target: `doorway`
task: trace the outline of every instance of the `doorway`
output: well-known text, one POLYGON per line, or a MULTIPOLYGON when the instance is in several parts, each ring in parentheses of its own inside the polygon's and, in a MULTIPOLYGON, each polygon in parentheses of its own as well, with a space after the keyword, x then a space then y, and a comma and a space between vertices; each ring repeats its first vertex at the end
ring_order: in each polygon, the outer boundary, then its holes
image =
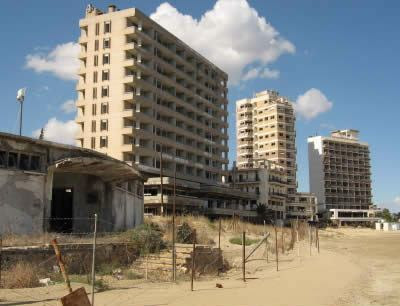
POLYGON ((73 188, 54 188, 52 193, 51 210, 51 220, 50 225, 51 231, 55 232, 66 233, 71 233, 73 228, 73 188))

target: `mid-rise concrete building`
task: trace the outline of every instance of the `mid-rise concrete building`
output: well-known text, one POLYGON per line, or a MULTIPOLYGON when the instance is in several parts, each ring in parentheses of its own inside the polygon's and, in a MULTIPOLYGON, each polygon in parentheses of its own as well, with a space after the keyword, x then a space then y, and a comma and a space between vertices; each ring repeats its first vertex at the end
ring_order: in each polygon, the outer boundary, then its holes
POLYGON ((368 211, 372 204, 371 177, 370 155, 368 144, 359 140, 359 131, 349 129, 334 131, 329 137, 317 136, 308 138, 309 175, 310 191, 316 195, 319 205, 319 212, 326 210, 334 212, 337 218, 343 212, 345 217, 356 210, 364 211, 368 211))
POLYGON ((79 41, 81 48, 79 56, 81 64, 77 86, 78 98, 76 104, 78 109, 76 121, 81 128, 76 140, 81 147, 94 149, 118 159, 136 165, 143 171, 157 176, 160 171, 160 151, 163 151, 163 165, 164 175, 171 177, 176 167, 177 178, 208 184, 220 182, 228 164, 227 103, 227 74, 147 16, 135 8, 120 10, 111 5, 106 13, 89 5, 85 16, 79 23, 81 34, 79 41))
POLYGON ((287 194, 295 194, 297 185, 296 180, 296 153, 295 140, 296 136, 295 127, 295 117, 292 104, 287 98, 280 96, 278 92, 270 90, 256 93, 253 98, 240 100, 236 102, 236 107, 237 149, 237 165, 239 169, 255 168, 258 160, 263 159, 270 160, 283 167, 286 176, 287 188, 287 194))
POLYGON ((311 220, 315 221, 317 217, 317 208, 318 208, 316 195, 308 192, 298 192, 295 194, 289 196, 286 206, 286 219, 291 220, 296 219, 311 220))

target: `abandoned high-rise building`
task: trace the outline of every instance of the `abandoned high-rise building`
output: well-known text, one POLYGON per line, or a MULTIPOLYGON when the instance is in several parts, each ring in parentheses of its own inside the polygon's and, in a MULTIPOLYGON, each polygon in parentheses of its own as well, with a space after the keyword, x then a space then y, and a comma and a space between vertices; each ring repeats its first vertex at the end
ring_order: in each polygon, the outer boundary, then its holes
POLYGON ((368 211, 372 204, 370 159, 368 144, 360 141, 358 137, 359 131, 348 129, 350 130, 340 130, 332 132, 329 137, 317 136, 308 138, 309 173, 310 191, 316 195, 320 206, 324 207, 340 217, 341 216, 346 218, 354 217, 357 211, 364 213, 360 216, 368 216, 368 211))
POLYGON ((268 90, 262 92, 256 93, 254 97, 249 99, 243 99, 236 102, 237 148, 237 164, 238 168, 253 168, 261 160, 270 160, 283 167, 287 176, 287 190, 290 195, 296 193, 296 176, 295 117, 292 104, 287 98, 281 96, 275 91, 268 90))
POLYGON ((228 164, 227 103, 227 74, 137 9, 133 8, 120 10, 110 5, 107 13, 89 5, 84 18, 80 20, 81 35, 79 39, 81 50, 79 57, 81 64, 77 86, 78 98, 76 104, 78 110, 76 121, 81 127, 77 139, 80 146, 97 150, 113 157, 139 166, 140 170, 158 176, 160 167, 160 151, 163 151, 163 167, 165 176, 173 176, 175 166, 178 178, 207 184, 220 182, 228 164))

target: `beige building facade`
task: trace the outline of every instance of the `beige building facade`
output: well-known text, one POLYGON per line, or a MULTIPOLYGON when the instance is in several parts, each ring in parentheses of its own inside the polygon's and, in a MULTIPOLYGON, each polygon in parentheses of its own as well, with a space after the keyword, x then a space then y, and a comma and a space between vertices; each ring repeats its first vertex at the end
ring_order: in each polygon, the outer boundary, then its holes
POLYGON ((369 210, 372 204, 371 172, 370 159, 370 153, 368 144, 359 140, 359 131, 349 129, 346 130, 333 131, 329 137, 317 136, 308 138, 309 175, 310 185, 310 191, 314 193, 318 199, 320 211, 336 209, 353 210, 369 210))
POLYGON ((236 101, 237 154, 237 165, 239 169, 254 168, 259 160, 268 160, 273 161, 284 169, 286 176, 288 194, 295 194, 297 185, 296 180, 296 150, 295 141, 296 137, 295 126, 295 117, 292 104, 287 98, 280 96, 278 92, 270 90, 266 90, 255 94, 253 98, 236 101))
POLYGON ((173 176, 176 167, 177 178, 204 183, 220 182, 228 166, 227 74, 199 54, 141 12, 135 8, 119 10, 114 6, 109 6, 107 13, 88 5, 85 18, 79 21, 81 32, 79 42, 81 49, 79 57, 81 63, 77 88, 78 96, 76 104, 78 110, 76 121, 81 128, 76 140, 81 147, 94 149, 118 159, 138 166, 140 170, 157 176, 160 171, 160 152, 163 152, 162 168, 165 176, 173 176))

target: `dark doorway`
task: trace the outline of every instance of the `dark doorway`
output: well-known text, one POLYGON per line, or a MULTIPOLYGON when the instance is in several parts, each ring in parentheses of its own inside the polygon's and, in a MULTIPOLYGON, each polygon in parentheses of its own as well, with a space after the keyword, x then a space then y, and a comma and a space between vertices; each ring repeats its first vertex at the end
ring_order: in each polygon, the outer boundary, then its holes
POLYGON ((58 232, 67 233, 71 233, 73 228, 73 224, 72 220, 73 216, 73 188, 55 188, 52 193, 51 212, 51 221, 50 223, 51 227, 51 231, 58 232))

